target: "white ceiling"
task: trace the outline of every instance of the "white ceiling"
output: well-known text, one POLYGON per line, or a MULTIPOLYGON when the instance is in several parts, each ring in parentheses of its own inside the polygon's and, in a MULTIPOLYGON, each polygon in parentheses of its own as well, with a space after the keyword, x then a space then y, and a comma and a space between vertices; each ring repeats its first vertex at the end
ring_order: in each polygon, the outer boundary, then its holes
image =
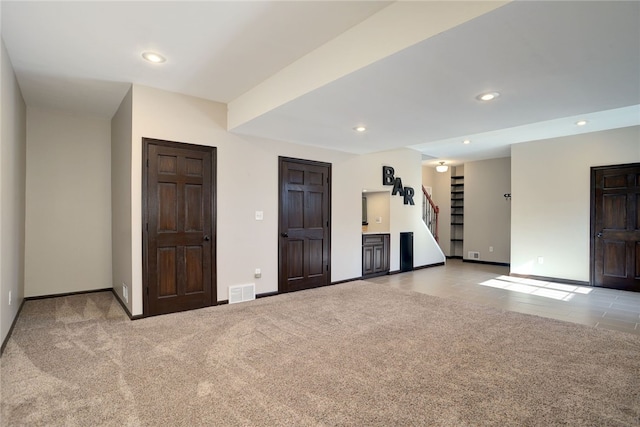
MULTIPOLYGON (((235 132, 359 153, 409 146, 422 152, 425 158, 455 163, 482 158, 508 156, 513 143, 640 124, 640 1, 568 1, 564 2, 514 1, 420 42, 295 98, 231 130, 235 132), (488 90, 501 92, 501 96, 491 103, 480 103, 474 96, 488 90), (369 129, 360 135, 352 127, 363 124, 369 129), (590 122, 581 128, 573 124, 581 117, 590 122)), ((2 34, 27 105, 69 110, 110 117, 115 111, 131 82, 226 103, 235 99, 329 41, 338 39, 344 32, 388 7, 390 2, 301 1, 215 2, 21 2, 1 1, 2 34), (144 63, 139 56, 143 50, 157 50, 169 58, 164 65, 144 63)))
POLYGON ((6 1, 2 0, 2 34, 27 104, 70 109, 81 107, 80 111, 110 116, 114 113, 131 83, 135 83, 225 103, 237 97, 292 62, 385 7, 389 2, 370 2, 184 1, 6 1), (143 62, 141 53, 148 50, 160 52, 169 60, 160 66, 143 62))

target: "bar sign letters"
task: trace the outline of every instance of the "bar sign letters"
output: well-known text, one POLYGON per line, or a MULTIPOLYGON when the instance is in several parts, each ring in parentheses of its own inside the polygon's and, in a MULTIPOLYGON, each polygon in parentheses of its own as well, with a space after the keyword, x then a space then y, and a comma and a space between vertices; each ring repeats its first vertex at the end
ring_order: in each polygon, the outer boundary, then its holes
POLYGON ((382 171, 383 185, 393 185, 392 195, 398 194, 404 198, 404 205, 415 205, 413 198, 415 192, 412 187, 403 187, 401 177, 394 177, 395 172, 393 167, 387 166, 383 166, 382 171))

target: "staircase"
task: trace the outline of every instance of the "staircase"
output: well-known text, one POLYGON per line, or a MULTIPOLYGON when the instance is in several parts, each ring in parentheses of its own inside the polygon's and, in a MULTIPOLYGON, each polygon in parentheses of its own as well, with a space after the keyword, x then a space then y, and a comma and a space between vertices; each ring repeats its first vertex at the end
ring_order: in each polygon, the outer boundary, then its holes
POLYGON ((439 241, 438 234, 438 221, 439 207, 435 205, 431 197, 426 190, 424 186, 422 186, 423 197, 422 210, 422 216, 423 220, 437 242, 439 241))

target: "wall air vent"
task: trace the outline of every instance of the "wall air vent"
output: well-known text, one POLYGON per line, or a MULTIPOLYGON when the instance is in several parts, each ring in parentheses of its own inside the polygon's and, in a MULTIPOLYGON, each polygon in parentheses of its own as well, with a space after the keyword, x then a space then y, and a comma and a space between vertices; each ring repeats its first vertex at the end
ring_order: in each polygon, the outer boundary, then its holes
POLYGON ((255 300, 255 284, 251 283, 252 284, 229 286, 229 299, 228 297, 229 304, 255 300))
POLYGON ((476 251, 469 251, 468 254, 468 259, 476 260, 479 259, 480 255, 480 253, 476 251))

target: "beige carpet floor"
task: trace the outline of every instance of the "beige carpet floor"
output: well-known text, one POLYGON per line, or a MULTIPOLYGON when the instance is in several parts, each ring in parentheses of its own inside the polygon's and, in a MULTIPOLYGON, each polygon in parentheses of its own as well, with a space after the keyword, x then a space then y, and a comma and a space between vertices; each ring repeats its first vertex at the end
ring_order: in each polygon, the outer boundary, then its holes
POLYGON ((640 336, 590 327, 462 303, 361 281, 256 300, 129 322, 110 292, 26 302, 1 361, 1 426, 35 425, 88 426, 445 426, 640 426, 640 336))

